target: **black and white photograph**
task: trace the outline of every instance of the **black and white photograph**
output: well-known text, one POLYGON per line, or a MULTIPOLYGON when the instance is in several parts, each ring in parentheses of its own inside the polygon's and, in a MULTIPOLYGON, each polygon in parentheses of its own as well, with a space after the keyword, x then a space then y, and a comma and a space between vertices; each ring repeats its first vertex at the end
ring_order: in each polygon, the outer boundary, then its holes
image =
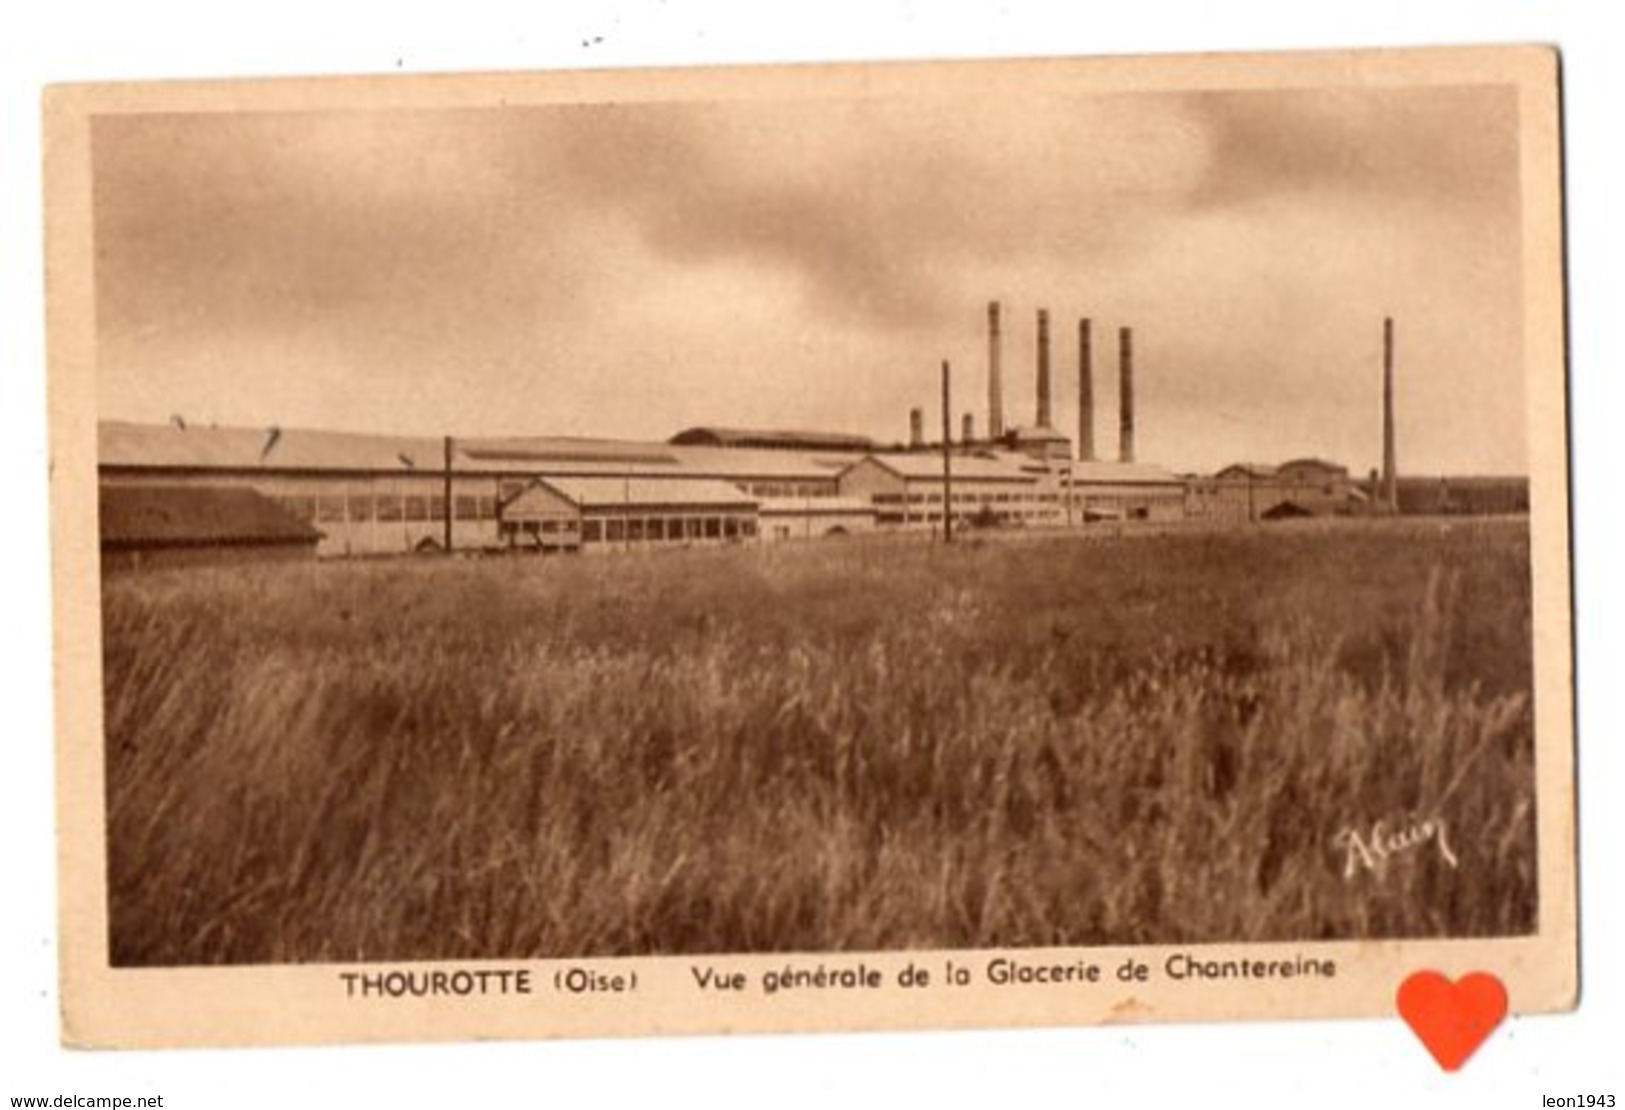
POLYGON ((465 969, 576 966, 568 991, 630 982, 649 958, 702 996, 734 974, 712 957, 800 958, 768 992, 870 974, 861 957, 965 956, 981 988, 1090 980, 1091 953, 1145 950, 1169 989, 1347 980, 1371 942, 1519 941, 1568 956, 1527 1006, 1572 1005, 1573 889, 1572 838, 1562 339, 1551 56, 1534 49, 1275 60, 1127 73, 1074 61, 628 75, 541 84, 471 79, 442 101, 382 77, 360 98, 350 86, 112 89, 116 111, 68 102, 79 131, 71 255, 83 301, 70 318, 82 385, 56 431, 79 438, 91 595, 95 737, 62 735, 95 769, 93 883, 107 970, 337 968, 348 994, 446 995, 445 961, 465 969))

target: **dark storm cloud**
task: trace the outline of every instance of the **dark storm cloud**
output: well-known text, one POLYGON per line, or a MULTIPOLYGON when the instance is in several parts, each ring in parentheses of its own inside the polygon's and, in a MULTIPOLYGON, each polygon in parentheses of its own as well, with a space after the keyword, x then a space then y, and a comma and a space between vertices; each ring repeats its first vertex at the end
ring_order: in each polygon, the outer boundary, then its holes
MULTIPOLYGON (((556 134, 577 200, 625 214, 634 221, 649 248, 668 261, 684 264, 737 260, 794 273, 811 299, 834 313, 890 324, 914 323, 936 311, 936 286, 916 238, 893 217, 917 200, 918 181, 893 179, 883 201, 853 181, 853 166, 837 163, 819 165, 818 180, 809 180, 804 161, 765 176, 751 171, 752 148, 728 147, 695 109, 671 106, 633 114, 612 107, 574 108, 556 134)), ((799 161, 820 156, 817 151, 790 152, 799 161)), ((868 172, 884 172, 871 163, 868 172)))
POLYGON ((126 117, 104 121, 97 133, 99 235, 120 248, 103 272, 102 308, 110 327, 164 327, 178 303, 239 327, 278 327, 318 313, 335 322, 392 313, 423 328, 488 316, 494 325, 526 311, 565 318, 594 311, 593 296, 616 293, 616 259, 586 259, 595 249, 581 218, 628 226, 655 259, 676 266, 730 263, 795 280, 809 312, 837 325, 929 332, 961 310, 967 272, 996 287, 1003 274, 1051 256, 1101 262, 1156 238, 1156 211, 1178 200, 1183 174, 1145 174, 1119 143, 1105 153, 1092 132, 1121 126, 1121 98, 1096 98, 1025 113, 1062 122, 1035 130, 1018 116, 958 102, 585 106, 474 111, 126 117), (432 304, 418 294, 433 284, 432 304))
POLYGON ((1516 105, 1499 89, 1370 90, 567 105, 457 110, 122 117, 99 120, 94 137, 103 412, 431 432, 443 430, 659 436, 692 422, 826 425, 895 438, 910 407, 930 400, 938 360, 954 359, 963 398, 981 391, 983 304, 996 296, 1008 305, 1006 398, 1012 412, 1030 411, 1034 307, 1053 309, 1061 367, 1074 314, 1139 329, 1146 456, 1185 466, 1272 455, 1288 430, 1296 453, 1342 453, 1359 463, 1374 321, 1400 315, 1408 364, 1430 369, 1405 383, 1418 445, 1476 468, 1517 468, 1522 456, 1516 105))
POLYGON ((630 224, 650 253, 677 265, 733 261, 794 277, 812 308, 842 322, 924 331, 960 311, 967 271, 997 287, 1002 272, 1037 263, 1096 267, 1159 242, 1171 214, 1293 195, 1396 195, 1454 205, 1516 201, 1516 162, 1505 149, 1508 128, 1478 125, 1505 107, 1481 88, 1431 91, 1238 93, 1080 100, 1028 107, 1040 129, 963 102, 817 104, 815 113, 786 104, 601 106, 366 115, 121 118, 97 131, 99 234, 120 247, 100 305, 112 324, 155 325, 157 304, 215 307, 235 320, 411 308, 425 283, 437 286, 436 307, 565 314, 590 308, 585 284, 607 266, 559 264, 590 247, 570 234, 583 211, 630 224))
POLYGON ((1146 177, 1130 164, 1066 137, 1088 129, 1108 97, 1033 113, 1075 120, 1051 136, 964 102, 856 102, 814 105, 815 113, 784 104, 736 105, 721 113, 714 105, 597 106, 568 109, 547 132, 554 142, 548 168, 566 163, 573 202, 620 211, 635 221, 651 250, 679 264, 734 259, 795 275, 813 308, 843 322, 911 330, 929 330, 963 308, 960 286, 967 266, 991 271, 1059 253, 1095 259, 1121 253, 1156 230, 1138 222, 1162 203, 1173 179, 1146 177))

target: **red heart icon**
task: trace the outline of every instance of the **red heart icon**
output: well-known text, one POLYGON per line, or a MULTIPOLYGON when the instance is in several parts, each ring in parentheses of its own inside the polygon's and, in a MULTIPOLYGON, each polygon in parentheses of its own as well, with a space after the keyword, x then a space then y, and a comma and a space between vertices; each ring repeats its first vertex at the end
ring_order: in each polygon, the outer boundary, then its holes
POLYGON ((1508 1007, 1507 993, 1499 978, 1484 972, 1472 972, 1454 983, 1438 972, 1424 971, 1412 974, 1400 986, 1396 998, 1398 1011, 1445 1071, 1457 1071, 1505 1017, 1508 1007))

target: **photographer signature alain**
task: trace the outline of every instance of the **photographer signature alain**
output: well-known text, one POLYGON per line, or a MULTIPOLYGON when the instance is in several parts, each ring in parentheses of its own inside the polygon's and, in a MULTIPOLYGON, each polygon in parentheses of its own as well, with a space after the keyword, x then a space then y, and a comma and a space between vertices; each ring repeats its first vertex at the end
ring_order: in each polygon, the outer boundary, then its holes
POLYGON ((1451 869, 1459 866, 1458 859, 1451 846, 1446 822, 1440 816, 1421 819, 1414 818, 1392 825, 1380 819, 1369 826, 1347 826, 1336 834, 1332 841, 1344 852, 1343 878, 1350 879, 1362 871, 1383 874, 1389 862, 1400 857, 1417 855, 1431 846, 1451 869))

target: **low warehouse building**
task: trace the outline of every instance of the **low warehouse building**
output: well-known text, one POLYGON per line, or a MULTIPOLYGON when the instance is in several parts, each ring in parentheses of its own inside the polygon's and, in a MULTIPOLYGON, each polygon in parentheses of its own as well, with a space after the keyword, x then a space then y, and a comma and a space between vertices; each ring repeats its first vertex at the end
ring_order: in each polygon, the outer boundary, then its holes
POLYGON ((100 545, 103 569, 128 569, 211 563, 314 558, 321 533, 267 497, 249 488, 182 486, 104 485, 99 492, 100 545))

